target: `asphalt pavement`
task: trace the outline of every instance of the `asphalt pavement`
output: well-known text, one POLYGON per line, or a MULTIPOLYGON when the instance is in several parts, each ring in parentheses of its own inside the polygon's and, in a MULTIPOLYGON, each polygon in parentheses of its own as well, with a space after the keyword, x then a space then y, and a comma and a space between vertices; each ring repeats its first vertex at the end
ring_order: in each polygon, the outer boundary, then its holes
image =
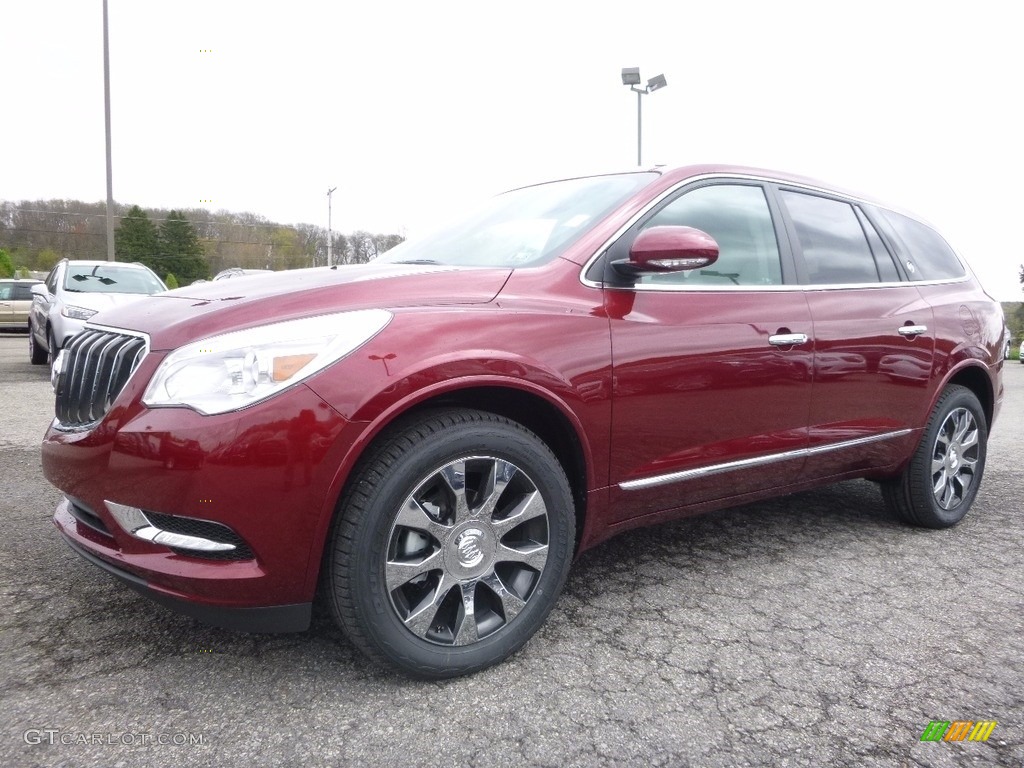
POLYGON ((38 445, 53 412, 47 370, 28 364, 26 336, 0 335, 0 765, 5 766, 495 766, 901 766, 1024 765, 1024 482, 1024 365, 1005 364, 1006 401, 991 438, 987 471, 976 505, 964 523, 947 531, 913 530, 888 517, 876 485, 857 481, 623 535, 582 556, 545 628, 512 660, 475 676, 447 682, 412 682, 368 664, 325 619, 299 635, 250 635, 209 628, 150 603, 70 552, 49 521, 60 494, 41 477, 38 445), (922 742, 920 737, 931 721, 997 721, 987 742, 922 742))

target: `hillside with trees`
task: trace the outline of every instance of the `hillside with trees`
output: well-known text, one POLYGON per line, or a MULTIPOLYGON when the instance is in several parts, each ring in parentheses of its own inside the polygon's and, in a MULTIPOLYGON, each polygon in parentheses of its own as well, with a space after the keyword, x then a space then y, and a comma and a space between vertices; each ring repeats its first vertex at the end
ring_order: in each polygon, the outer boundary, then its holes
MULTIPOLYGON (((180 284, 207 277, 229 267, 258 268, 278 270, 327 265, 327 228, 309 224, 284 225, 255 214, 201 209, 169 210, 116 205, 115 254, 118 261, 139 261, 148 265, 162 277, 173 273, 180 284)), ((15 201, 0 201, 0 248, 9 254, 13 267, 46 272, 62 258, 106 260, 105 204, 68 200, 15 201)), ((404 236, 357 231, 346 234, 332 232, 334 263, 363 263, 403 241, 404 236)))

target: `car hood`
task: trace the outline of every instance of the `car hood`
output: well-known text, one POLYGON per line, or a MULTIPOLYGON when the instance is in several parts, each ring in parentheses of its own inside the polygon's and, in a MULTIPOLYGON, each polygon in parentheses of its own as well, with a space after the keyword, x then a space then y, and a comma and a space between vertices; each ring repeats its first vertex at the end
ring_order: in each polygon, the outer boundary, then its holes
POLYGON ((81 307, 99 312, 133 303, 148 298, 147 294, 127 293, 110 293, 78 292, 68 291, 63 294, 63 301, 65 305, 81 307))
POLYGON ((158 294, 94 316, 89 323, 147 333, 153 350, 168 350, 202 338, 265 324, 332 312, 376 307, 387 308, 487 303, 494 299, 512 272, 508 269, 465 268, 434 265, 376 264, 294 270, 204 283, 158 294))

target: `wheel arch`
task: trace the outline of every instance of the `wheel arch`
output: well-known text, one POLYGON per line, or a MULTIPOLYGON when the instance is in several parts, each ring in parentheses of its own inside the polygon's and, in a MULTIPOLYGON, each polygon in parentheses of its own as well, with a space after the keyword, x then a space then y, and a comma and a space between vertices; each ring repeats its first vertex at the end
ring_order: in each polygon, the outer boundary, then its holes
MULTIPOLYGON (((936 400, 948 385, 960 385, 970 390, 978 399, 981 405, 985 416, 987 429, 991 430, 992 424, 995 414, 995 394, 991 378, 986 369, 979 365, 967 363, 951 372, 936 393, 936 400)), ((928 412, 934 408, 934 402, 928 412)))
POLYGON ((338 481, 333 484, 328 503, 311 552, 316 569, 306 572, 310 589, 319 583, 331 527, 338 511, 338 507, 360 461, 394 423, 413 415, 443 408, 466 407, 495 414, 517 422, 534 432, 552 451, 563 467, 573 496, 576 530, 574 549, 578 552, 587 512, 587 491, 594 474, 593 456, 582 425, 566 404, 546 390, 539 390, 518 379, 480 381, 473 378, 447 381, 444 385, 419 393, 416 397, 399 401, 370 421, 339 467, 338 481))
POLYGON ((579 545, 586 514, 587 490, 591 474, 588 468, 588 452, 579 426, 562 407, 534 392, 518 388, 499 385, 476 385, 447 391, 417 403, 395 415, 388 423, 397 418, 438 408, 457 407, 469 408, 499 415, 521 424, 534 433, 552 450, 566 474, 573 497, 576 520, 576 547, 579 545))

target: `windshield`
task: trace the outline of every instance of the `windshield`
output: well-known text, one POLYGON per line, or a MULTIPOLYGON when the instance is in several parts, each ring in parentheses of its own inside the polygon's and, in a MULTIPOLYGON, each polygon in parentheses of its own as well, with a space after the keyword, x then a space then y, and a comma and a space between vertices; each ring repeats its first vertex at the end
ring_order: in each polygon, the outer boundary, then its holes
POLYGON ((658 174, 647 172, 632 173, 565 180, 518 189, 493 198, 471 215, 428 235, 401 243, 374 261, 378 263, 420 263, 508 268, 539 265, 553 259, 631 195, 657 178, 658 174))
POLYGON ((64 288, 69 291, 78 292, 149 294, 167 290, 158 278, 145 268, 113 265, 69 265, 64 280, 64 288))

